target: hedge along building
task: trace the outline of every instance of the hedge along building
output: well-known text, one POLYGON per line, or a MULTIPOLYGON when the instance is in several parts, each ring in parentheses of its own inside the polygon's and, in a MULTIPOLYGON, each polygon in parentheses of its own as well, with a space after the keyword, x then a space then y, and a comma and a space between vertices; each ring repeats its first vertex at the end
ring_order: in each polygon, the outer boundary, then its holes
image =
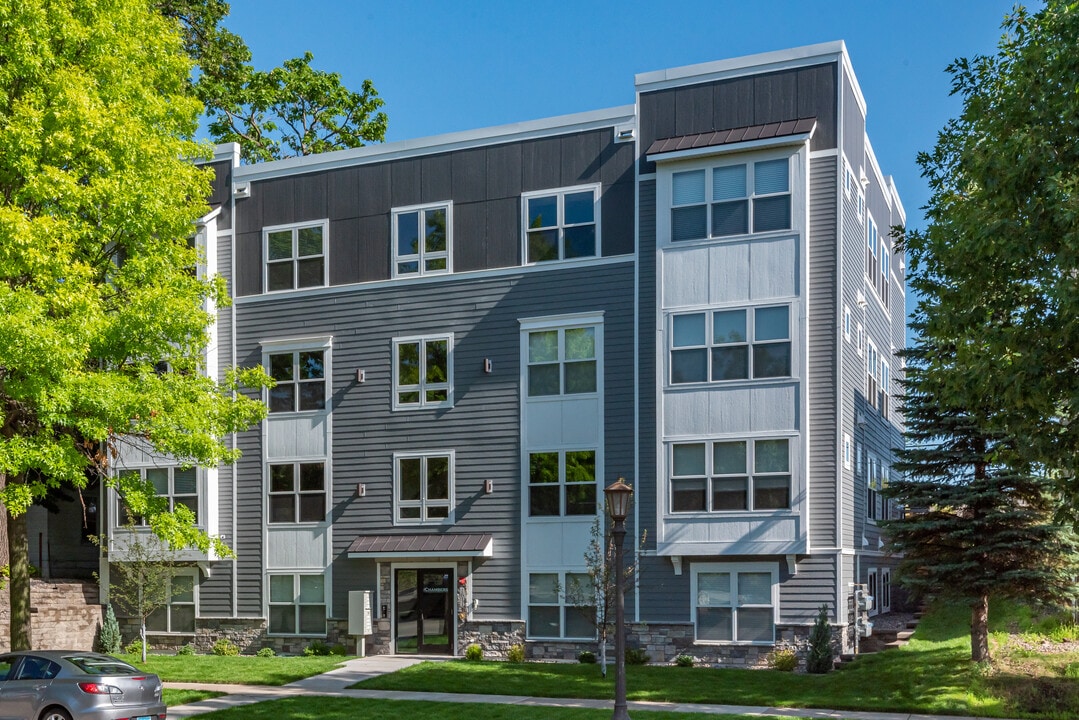
MULTIPOLYGON (((630 530, 640 580, 627 598, 630 641, 661 661, 683 652, 716 662, 753 663, 776 646, 803 643, 819 605, 826 604, 846 647, 854 641, 847 610, 853 582, 871 584, 882 608, 890 606, 890 566, 875 522, 896 510, 880 500, 903 424, 891 397, 903 372, 892 355, 904 342, 903 258, 882 229, 905 221, 897 190, 878 166, 865 133, 865 104, 841 41, 639 75, 633 106, 252 165, 239 165, 237 146, 218 147, 211 212, 199 227, 208 267, 227 278, 234 303, 219 313, 208 367, 263 364, 278 383, 264 395, 271 413, 259 427, 233 438, 244 456, 234 467, 184 470, 145 453, 127 452, 121 465, 156 482, 162 494, 197 509, 200 524, 235 549, 234 560, 186 553, 176 596, 154 619, 152 641, 160 646, 229 636, 248 650, 267 645, 293 652, 314 641, 352 643, 348 625, 361 609, 350 592, 370 591, 368 652, 460 654, 473 641, 496 653, 522 642, 532 656, 568 657, 595 643, 589 607, 574 606, 565 591, 582 572, 592 524, 603 515, 602 488, 622 475, 636 488, 630 530)), ((103 528, 120 540, 118 497, 101 496, 103 528)), ((123 551, 99 559, 103 575, 123 551)))

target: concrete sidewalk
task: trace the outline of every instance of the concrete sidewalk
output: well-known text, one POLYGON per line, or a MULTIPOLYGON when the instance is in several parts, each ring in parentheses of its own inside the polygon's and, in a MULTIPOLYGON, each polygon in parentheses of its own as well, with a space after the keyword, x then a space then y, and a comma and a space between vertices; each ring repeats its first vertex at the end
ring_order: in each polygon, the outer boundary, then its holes
MULTIPOLYGON (((484 694, 365 690, 349 690, 349 686, 368 678, 398 670, 431 658, 394 656, 372 656, 348 661, 341 668, 282 686, 214 685, 192 683, 165 683, 165 687, 172 689, 196 689, 229 693, 221 697, 168 709, 169 718, 187 718, 209 712, 268 700, 311 695, 369 699, 518 705, 540 707, 564 707, 612 709, 612 700, 560 698, 545 698, 484 694)), ((667 711, 708 715, 735 714, 797 718, 825 718, 839 720, 985 720, 981 718, 878 712, 842 711, 811 709, 632 701, 628 703, 630 711, 667 711)))

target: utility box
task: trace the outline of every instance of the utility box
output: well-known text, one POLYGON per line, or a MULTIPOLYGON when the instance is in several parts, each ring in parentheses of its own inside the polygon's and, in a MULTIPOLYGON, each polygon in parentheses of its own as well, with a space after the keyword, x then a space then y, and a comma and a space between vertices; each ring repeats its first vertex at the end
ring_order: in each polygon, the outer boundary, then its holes
POLYGON ((371 591, 364 590, 362 591, 349 591, 348 634, 358 637, 357 646, 358 655, 365 656, 365 642, 366 636, 373 634, 371 591))

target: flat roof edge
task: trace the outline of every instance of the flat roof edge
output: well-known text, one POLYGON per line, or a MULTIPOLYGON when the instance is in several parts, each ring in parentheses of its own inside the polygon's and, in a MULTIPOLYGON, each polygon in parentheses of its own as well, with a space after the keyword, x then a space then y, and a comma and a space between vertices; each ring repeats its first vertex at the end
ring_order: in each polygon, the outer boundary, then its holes
POLYGON ((638 91, 647 91, 650 87, 693 78, 727 74, 737 71, 759 70, 763 67, 793 63, 815 59, 834 59, 846 54, 846 47, 843 40, 828 42, 726 59, 650 72, 640 73, 635 76, 635 84, 638 91))

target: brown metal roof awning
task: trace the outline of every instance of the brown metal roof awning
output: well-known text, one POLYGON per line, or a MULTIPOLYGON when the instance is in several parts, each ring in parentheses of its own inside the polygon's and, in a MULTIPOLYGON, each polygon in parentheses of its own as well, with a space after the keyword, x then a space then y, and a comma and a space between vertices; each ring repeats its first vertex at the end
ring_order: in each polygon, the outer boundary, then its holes
POLYGON ((816 117, 798 119, 688 135, 659 139, 653 142, 646 152, 646 156, 747 142, 800 135, 811 135, 816 125, 816 117))
POLYGON ((493 536, 489 534, 447 534, 398 535, 381 535, 359 536, 350 545, 347 552, 348 558, 462 557, 493 557, 493 536))

